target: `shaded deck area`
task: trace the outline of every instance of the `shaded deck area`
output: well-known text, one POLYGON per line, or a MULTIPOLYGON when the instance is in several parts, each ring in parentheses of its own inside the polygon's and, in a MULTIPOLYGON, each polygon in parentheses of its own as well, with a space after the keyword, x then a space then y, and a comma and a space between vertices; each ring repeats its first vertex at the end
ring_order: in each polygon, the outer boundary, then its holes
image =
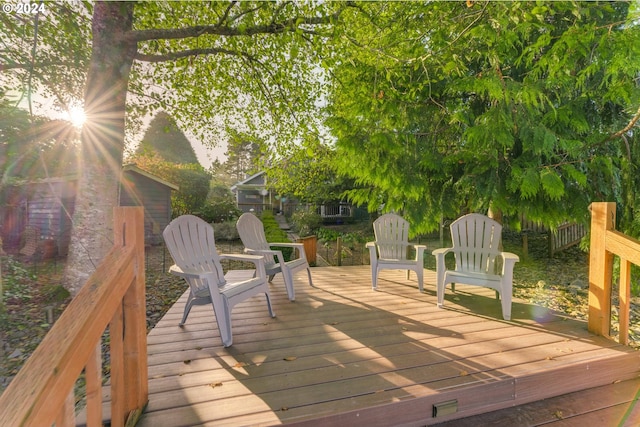
MULTIPOLYGON (((512 321, 502 321, 500 306, 492 290, 459 285, 454 295, 448 290, 445 309, 436 308, 435 273, 425 269, 425 293, 418 293, 414 275, 409 281, 403 272, 383 270, 379 278, 379 291, 371 291, 369 266, 313 268, 314 287, 309 287, 304 279, 297 282, 296 302, 289 302, 280 275, 271 286, 276 319, 269 318, 263 295, 239 305, 233 310, 233 347, 222 348, 211 305, 194 307, 184 328, 177 327, 184 307, 185 294, 148 335, 149 403, 138 426, 213 425, 217 426, 293 424, 302 425, 347 425, 354 426, 427 425, 506 408, 541 399, 637 378, 640 371, 640 352, 587 332, 587 323, 563 317, 540 307, 514 300, 512 321)), ((612 426, 620 423, 619 413, 610 419, 612 426)))

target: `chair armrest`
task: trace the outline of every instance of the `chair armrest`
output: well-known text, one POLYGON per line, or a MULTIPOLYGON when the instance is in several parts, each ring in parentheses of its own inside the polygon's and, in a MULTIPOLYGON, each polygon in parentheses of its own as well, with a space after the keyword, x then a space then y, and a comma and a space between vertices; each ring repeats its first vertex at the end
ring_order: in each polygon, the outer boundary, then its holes
POLYGON ((370 248, 374 248, 376 247, 376 243, 374 242, 367 242, 366 245, 367 248, 372 249, 370 248))
POLYGON ((298 248, 302 248, 305 246, 301 243, 287 242, 281 242, 283 243, 277 242, 270 242, 269 245, 270 247, 274 246, 279 247, 289 247, 298 248))
POLYGON ((233 260, 250 262, 254 264, 256 268, 256 277, 262 278, 266 278, 266 274, 264 257, 260 255, 242 254, 221 254, 220 257, 221 260, 233 260))
POLYGON ((213 276, 215 272, 211 271, 185 270, 182 270, 179 266, 174 264, 169 269, 169 273, 185 278, 193 278, 202 279, 208 276, 213 276))
POLYGON ((503 259, 505 263, 508 262, 519 262, 519 256, 513 253, 507 252, 502 252, 500 255, 503 259))
POLYGON ((281 251, 271 250, 258 250, 247 248, 244 249, 245 254, 267 254, 276 255, 276 254, 281 251))
POLYGON ((440 256, 445 255, 451 251, 452 251, 453 248, 440 248, 432 251, 432 255, 436 256, 436 257, 440 256))
MULTIPOLYGON (((273 242, 269 243, 270 248, 271 247, 287 247, 295 249, 298 253, 298 257, 306 260, 306 253, 304 249, 304 245, 302 243, 286 242, 273 242)), ((284 259, 282 256, 281 258, 284 263, 284 259)), ((282 251, 277 251, 280 252, 282 251)))
POLYGON ((514 269, 515 263, 519 261, 519 257, 515 254, 508 252, 503 252, 499 255, 503 258, 502 275, 508 277, 512 280, 513 271, 514 269))

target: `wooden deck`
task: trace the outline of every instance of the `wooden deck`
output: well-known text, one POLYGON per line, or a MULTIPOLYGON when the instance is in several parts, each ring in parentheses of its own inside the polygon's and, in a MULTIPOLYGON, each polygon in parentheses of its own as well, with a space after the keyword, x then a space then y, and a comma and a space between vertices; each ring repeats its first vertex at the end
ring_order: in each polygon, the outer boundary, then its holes
MULTIPOLYGON (((211 306, 195 306, 184 328, 178 327, 186 296, 182 297, 148 335, 149 404, 138 425, 154 427, 188 425, 243 426, 288 424, 357 426, 428 425, 492 411, 563 394, 637 378, 640 371, 640 352, 587 332, 586 323, 561 317, 543 308, 514 300, 512 322, 500 319, 500 306, 492 290, 459 285, 455 295, 448 291, 445 309, 436 308, 435 273, 425 269, 425 293, 418 292, 414 276, 407 281, 403 272, 382 271, 377 292, 371 290, 369 266, 313 268, 314 288, 308 286, 305 279, 297 281, 296 302, 289 302, 280 275, 271 286, 276 319, 269 318, 263 295, 235 307, 233 314, 234 346, 223 349, 211 306)), ((617 425, 621 419, 612 419, 610 425, 617 425)))

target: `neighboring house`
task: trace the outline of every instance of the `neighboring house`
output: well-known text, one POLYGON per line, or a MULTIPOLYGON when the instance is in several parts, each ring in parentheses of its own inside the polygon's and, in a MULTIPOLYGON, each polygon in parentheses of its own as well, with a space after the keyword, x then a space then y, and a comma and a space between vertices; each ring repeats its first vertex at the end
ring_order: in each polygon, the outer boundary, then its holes
MULTIPOLYGON (((71 233, 72 216, 74 211, 77 186, 77 176, 36 180, 3 188, 0 195, 0 236, 5 250, 14 251, 20 248, 25 227, 35 228, 42 240, 55 241, 58 255, 67 256, 71 233)), ((162 241, 161 232, 171 219, 171 191, 179 189, 178 187, 134 166, 124 166, 121 185, 120 206, 145 206, 145 244, 156 244, 162 241)))
MULTIPOLYGON (((287 215, 292 214, 294 210, 300 206, 299 202, 295 198, 282 196, 272 192, 267 183, 267 177, 264 170, 248 177, 244 180, 237 183, 230 188, 236 199, 236 204, 239 209, 244 212, 259 212, 270 209, 276 212, 281 212, 287 215)), ((310 205, 306 205, 305 209, 315 210, 327 222, 369 218, 365 209, 358 209, 346 202, 337 201, 333 203, 328 203, 316 206, 310 205)))
POLYGON ((127 165, 123 167, 121 184, 120 201, 120 206, 143 206, 145 209, 145 243, 153 245, 158 244, 162 242, 162 232, 171 220, 171 191, 177 191, 179 187, 133 165, 127 165))
POLYGON ((236 206, 243 212, 260 212, 272 209, 283 211, 285 210, 280 206, 282 198, 275 196, 267 186, 267 176, 263 170, 235 184, 231 188, 231 192, 235 195, 236 201, 236 206), (274 207, 274 201, 276 204, 274 207))

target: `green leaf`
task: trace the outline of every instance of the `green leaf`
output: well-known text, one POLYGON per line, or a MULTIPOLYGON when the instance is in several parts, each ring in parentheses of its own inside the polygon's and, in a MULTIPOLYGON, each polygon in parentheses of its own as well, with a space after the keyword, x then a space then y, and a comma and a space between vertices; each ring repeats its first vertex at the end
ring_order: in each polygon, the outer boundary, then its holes
POLYGON ((520 185, 520 191, 523 198, 528 199, 532 198, 537 194, 540 187, 540 179, 539 175, 535 169, 527 169, 522 176, 522 181, 520 185))
POLYGON ((540 181, 545 192, 551 200, 559 200, 565 193, 564 183, 562 181, 559 175, 555 171, 550 168, 544 168, 540 173, 540 181))

